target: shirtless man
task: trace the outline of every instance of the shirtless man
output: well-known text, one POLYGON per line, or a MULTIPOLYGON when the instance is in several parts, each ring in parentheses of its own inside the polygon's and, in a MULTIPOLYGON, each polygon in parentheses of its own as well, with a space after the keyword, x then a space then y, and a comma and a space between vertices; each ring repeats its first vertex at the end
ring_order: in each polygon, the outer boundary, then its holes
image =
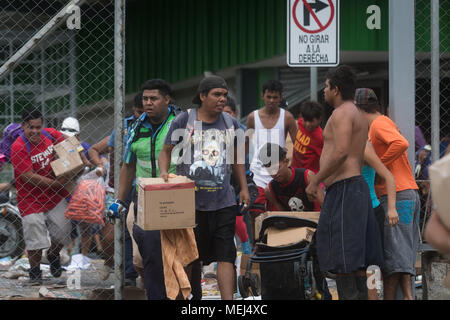
POLYGON ((353 99, 355 91, 355 75, 349 66, 341 66, 328 72, 324 93, 326 102, 335 109, 324 130, 324 145, 320 161, 320 170, 311 180, 306 191, 311 200, 316 200, 322 181, 326 187, 326 194, 321 213, 316 234, 318 259, 321 271, 337 274, 336 284, 340 300, 362 300, 367 299, 366 268, 371 265, 382 265, 382 254, 381 241, 373 210, 368 186, 361 174, 365 148, 368 136, 368 122, 353 103, 353 99))
POLYGON ((297 131, 297 126, 293 115, 288 111, 280 108, 282 97, 283 86, 278 80, 269 80, 263 85, 262 92, 262 98, 264 102, 264 107, 249 114, 247 121, 247 130, 254 129, 254 135, 246 139, 246 154, 248 154, 250 141, 253 147, 253 156, 250 160, 250 169, 254 175, 254 181, 258 188, 259 195, 252 206, 249 211, 253 218, 264 212, 266 200, 265 193, 265 189, 272 178, 262 163, 258 160, 259 150, 267 143, 273 143, 285 147, 286 139, 288 132, 293 142, 295 142, 297 131))

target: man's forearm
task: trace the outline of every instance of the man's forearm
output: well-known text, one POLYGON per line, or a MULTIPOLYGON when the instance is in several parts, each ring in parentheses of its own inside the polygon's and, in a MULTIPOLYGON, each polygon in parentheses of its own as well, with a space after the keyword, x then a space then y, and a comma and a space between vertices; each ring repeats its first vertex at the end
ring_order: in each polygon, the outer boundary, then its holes
POLYGON ((401 141, 396 141, 392 143, 391 143, 385 152, 380 158, 380 159, 386 167, 387 166, 391 164, 401 156, 408 148, 408 144, 407 142, 405 143, 401 141))
POLYGON ((243 164, 232 164, 233 172, 238 179, 239 183, 241 187, 241 190, 248 189, 247 183, 244 166, 243 164))
POLYGON ((52 188, 59 188, 63 187, 62 183, 56 180, 45 177, 30 171, 30 172, 25 173, 20 176, 19 179, 22 179, 23 182, 32 184, 33 185, 37 187, 47 188, 51 187, 52 188))
POLYGON ((170 154, 165 146, 161 151, 159 156, 158 159, 158 164, 160 172, 160 174, 167 173, 168 173, 169 168, 170 164, 170 154))
POLYGON ((129 193, 132 187, 132 184, 135 178, 136 174, 136 169, 135 164, 128 164, 124 163, 122 166, 120 173, 119 179, 120 183, 119 182, 118 198, 119 200, 124 201, 126 200, 129 193))
POLYGON ((104 154, 108 152, 108 143, 110 136, 107 136, 99 142, 95 144, 88 150, 88 154, 90 158, 92 163, 97 166, 103 166, 102 161, 100 157, 100 155, 104 154))
POLYGON ((90 148, 88 152, 91 161, 95 166, 99 166, 103 165, 102 160, 101 162, 100 154, 96 149, 92 148, 90 148))

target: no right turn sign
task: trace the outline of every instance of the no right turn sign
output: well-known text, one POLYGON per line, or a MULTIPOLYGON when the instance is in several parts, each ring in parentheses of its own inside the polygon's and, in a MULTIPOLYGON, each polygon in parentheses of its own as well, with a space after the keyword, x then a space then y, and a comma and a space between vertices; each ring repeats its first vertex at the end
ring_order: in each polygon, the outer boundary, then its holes
POLYGON ((339 5, 338 0, 288 0, 288 35, 287 62, 290 67, 306 67, 335 66, 339 64, 339 5))

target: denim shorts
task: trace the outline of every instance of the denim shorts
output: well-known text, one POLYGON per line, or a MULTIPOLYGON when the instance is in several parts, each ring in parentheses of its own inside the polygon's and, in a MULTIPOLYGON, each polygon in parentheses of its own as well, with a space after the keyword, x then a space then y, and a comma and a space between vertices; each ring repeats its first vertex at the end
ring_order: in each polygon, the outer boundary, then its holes
MULTIPOLYGON (((384 253, 385 267, 383 271, 387 276, 396 273, 409 273, 415 276, 415 264, 417 256, 419 241, 419 228, 420 206, 420 199, 417 190, 410 189, 402 191, 396 193, 396 207, 399 217, 399 223, 393 227, 389 226, 388 221, 385 219, 384 228, 384 253)), ((382 196, 380 199, 381 204, 387 212, 387 196, 382 196)))

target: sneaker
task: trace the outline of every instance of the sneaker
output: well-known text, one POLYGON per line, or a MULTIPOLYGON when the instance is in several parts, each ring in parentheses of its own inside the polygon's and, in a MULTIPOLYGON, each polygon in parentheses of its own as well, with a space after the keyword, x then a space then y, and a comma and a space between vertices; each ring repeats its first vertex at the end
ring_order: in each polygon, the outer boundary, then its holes
POLYGON ((41 285, 43 284, 42 271, 41 272, 39 265, 38 267, 34 267, 29 269, 29 276, 30 278, 28 282, 27 281, 27 285, 31 286, 36 285, 41 285))
POLYGON ((55 257, 49 256, 47 252, 47 258, 49 262, 50 266, 50 271, 53 277, 57 278, 61 276, 63 270, 61 266, 60 258, 59 254, 55 257))
POLYGON ((113 268, 106 265, 103 265, 101 269, 98 272, 100 280, 104 281, 108 279, 110 274, 113 270, 113 268))

